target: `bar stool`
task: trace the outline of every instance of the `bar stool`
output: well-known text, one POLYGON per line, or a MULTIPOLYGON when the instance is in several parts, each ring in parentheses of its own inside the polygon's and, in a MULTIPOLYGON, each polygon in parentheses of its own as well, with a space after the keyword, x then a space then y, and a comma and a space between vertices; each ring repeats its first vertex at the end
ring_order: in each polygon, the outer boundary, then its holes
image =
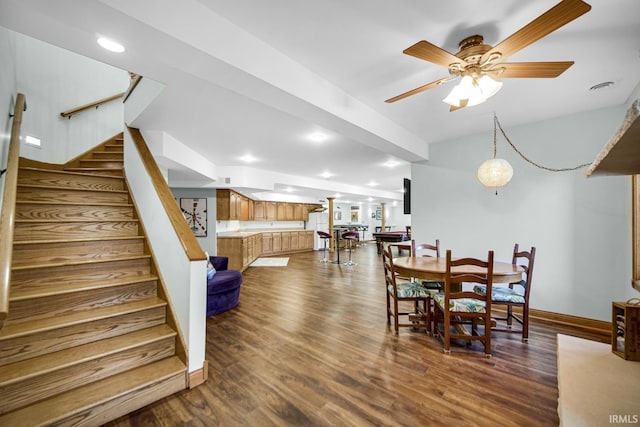
POLYGON ((351 230, 342 234, 341 238, 348 242, 349 254, 349 261, 344 263, 346 265, 350 267, 357 265, 357 264, 353 262, 352 258, 352 254, 354 250, 355 244, 359 240, 359 235, 358 231, 351 230))
POLYGON ((327 254, 327 242, 330 238, 331 240, 331 235, 323 231, 317 231, 318 236, 324 241, 323 254, 323 259, 320 261, 324 263, 330 262, 329 261, 326 254, 327 254))

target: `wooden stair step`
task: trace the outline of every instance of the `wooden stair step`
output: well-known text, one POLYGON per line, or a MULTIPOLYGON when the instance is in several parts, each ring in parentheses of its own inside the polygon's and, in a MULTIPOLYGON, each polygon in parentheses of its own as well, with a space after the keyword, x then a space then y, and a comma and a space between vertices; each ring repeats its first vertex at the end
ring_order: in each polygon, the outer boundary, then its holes
POLYGON ((111 160, 123 160, 124 152, 123 150, 111 150, 109 151, 93 151, 91 154, 92 158, 96 159, 111 160))
POLYGON ((25 360, 0 367, 0 388, 4 397, 0 402, 0 414, 4 413, 58 394, 131 369, 169 357, 174 356, 176 332, 166 325, 160 325, 127 334, 94 342, 25 360))
POLYGON ((83 284, 65 281, 38 287, 37 286, 26 288, 17 287, 11 291, 10 297, 10 301, 20 301, 22 300, 76 292, 90 291, 98 289, 113 287, 125 286, 137 283, 150 282, 157 282, 158 276, 150 274, 141 276, 129 277, 82 283, 83 284))
POLYGON ((28 289, 41 288, 45 286, 54 285, 63 281, 76 284, 78 286, 85 286, 92 283, 110 280, 132 278, 143 276, 148 276, 151 272, 151 262, 150 255, 146 254, 117 259, 107 259, 81 263, 68 263, 53 267, 49 266, 39 269, 35 264, 30 268, 22 268, 12 269, 12 289, 28 289))
POLYGON ((134 212, 132 204, 97 204, 59 203, 32 201, 17 201, 15 219, 95 219, 133 218, 134 212))
POLYGON ((88 168, 118 168, 123 167, 124 159, 116 160, 89 159, 79 159, 79 166, 82 168, 90 167, 88 168))
POLYGON ((145 248, 143 235, 105 238, 72 239, 58 240, 14 241, 12 263, 12 269, 29 268, 35 263, 50 265, 63 262, 93 261, 109 259, 115 256, 135 256, 144 254, 145 248))
MULTIPOLYGON (((112 263, 124 261, 136 261, 141 260, 148 261, 152 257, 148 254, 140 253, 138 254, 132 254, 114 255, 110 257, 105 257, 85 259, 62 259, 48 262, 34 261, 28 266, 12 266, 12 272, 17 272, 26 270, 31 271, 38 269, 50 269, 60 267, 78 267, 87 265, 98 266, 102 263, 112 263)), ((109 269, 113 269, 110 266, 109 269)))
POLYGON ((16 197, 18 201, 38 201, 55 203, 58 202, 84 203, 86 204, 101 203, 129 204, 129 193, 124 190, 89 190, 69 188, 61 188, 44 186, 21 185, 20 183, 17 187, 16 197))
POLYGON ((170 357, 84 386, 0 416, 0 425, 13 426, 74 425, 98 426, 174 393, 187 388, 187 370, 185 364, 176 357, 170 357))
POLYGON ((123 152, 124 143, 109 143, 105 145, 104 144, 103 148, 105 152, 123 152))
POLYGON ((76 188, 92 190, 124 190, 124 179, 121 177, 111 177, 95 175, 59 170, 42 169, 30 167, 19 167, 18 183, 22 185, 30 185, 66 188, 76 188))
POLYGON ((32 239, 37 240, 50 239, 62 236, 66 236, 70 238, 88 238, 97 233, 103 237, 128 236, 134 236, 139 234, 139 222, 137 219, 125 218, 126 219, 102 220, 87 220, 83 219, 73 220, 15 220, 14 239, 21 240, 25 240, 32 239))
POLYGON ((100 168, 78 167, 68 167, 63 169, 66 171, 87 174, 96 175, 113 176, 123 176, 122 172, 124 169, 120 167, 110 168, 100 168))
POLYGON ((67 171, 85 173, 103 176, 123 176, 123 168, 91 168, 73 167, 71 168, 66 168, 63 170, 67 171))
POLYGON ((69 290, 63 293, 56 293, 48 292, 48 295, 33 296, 26 298, 23 293, 21 298, 10 297, 10 314, 5 322, 12 323, 62 316, 73 313, 137 301, 157 297, 157 281, 137 281, 136 282, 124 283, 117 286, 111 286, 95 287, 73 292, 69 290))
POLYGON ((38 319, 16 323, 6 322, 0 332, 0 366, 16 362, 49 353, 159 325, 166 323, 166 302, 158 298, 151 298, 143 300, 113 306, 97 308, 90 311, 84 311, 46 319, 38 319))

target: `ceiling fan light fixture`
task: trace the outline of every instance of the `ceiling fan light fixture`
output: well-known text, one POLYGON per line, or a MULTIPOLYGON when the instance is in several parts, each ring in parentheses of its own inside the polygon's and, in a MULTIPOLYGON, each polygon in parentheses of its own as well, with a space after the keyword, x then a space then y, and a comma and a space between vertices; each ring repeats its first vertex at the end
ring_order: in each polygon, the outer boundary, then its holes
POLYGON ((465 106, 473 106, 481 104, 494 95, 502 88, 502 82, 496 80, 485 74, 478 78, 467 75, 462 78, 459 84, 455 86, 449 94, 443 101, 448 104, 457 108, 465 106), (469 100, 465 105, 463 100, 469 100))
POLYGON ((485 99, 487 99, 495 95, 502 87, 503 83, 490 77, 490 76, 485 74, 480 77, 477 81, 480 88, 485 99))
POLYGON ((459 108, 465 106, 471 106, 480 104, 486 100, 483 96, 480 88, 474 78, 469 75, 462 77, 461 81, 457 84, 443 101, 444 102, 452 106, 459 108), (464 100, 468 100, 466 104, 463 103, 464 100))

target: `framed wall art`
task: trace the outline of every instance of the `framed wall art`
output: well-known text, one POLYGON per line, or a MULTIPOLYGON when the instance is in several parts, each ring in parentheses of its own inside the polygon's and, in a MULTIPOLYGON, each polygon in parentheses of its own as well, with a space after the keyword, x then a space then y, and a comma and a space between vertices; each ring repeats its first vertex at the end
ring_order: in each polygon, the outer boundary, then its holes
POLYGON ((207 237, 207 198, 180 198, 180 208, 189 226, 196 237, 207 237))

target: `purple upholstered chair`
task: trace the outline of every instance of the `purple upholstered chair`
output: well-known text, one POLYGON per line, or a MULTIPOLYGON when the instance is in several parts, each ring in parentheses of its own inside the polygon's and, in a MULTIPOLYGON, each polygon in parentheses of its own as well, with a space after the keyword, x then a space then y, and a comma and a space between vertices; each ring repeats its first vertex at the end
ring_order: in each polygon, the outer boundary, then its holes
POLYGON ((222 256, 209 256, 210 260, 216 271, 213 277, 207 280, 207 316, 214 315, 228 310, 234 307, 239 303, 240 289, 242 282, 242 275, 240 271, 234 270, 228 270, 228 257, 222 256))

